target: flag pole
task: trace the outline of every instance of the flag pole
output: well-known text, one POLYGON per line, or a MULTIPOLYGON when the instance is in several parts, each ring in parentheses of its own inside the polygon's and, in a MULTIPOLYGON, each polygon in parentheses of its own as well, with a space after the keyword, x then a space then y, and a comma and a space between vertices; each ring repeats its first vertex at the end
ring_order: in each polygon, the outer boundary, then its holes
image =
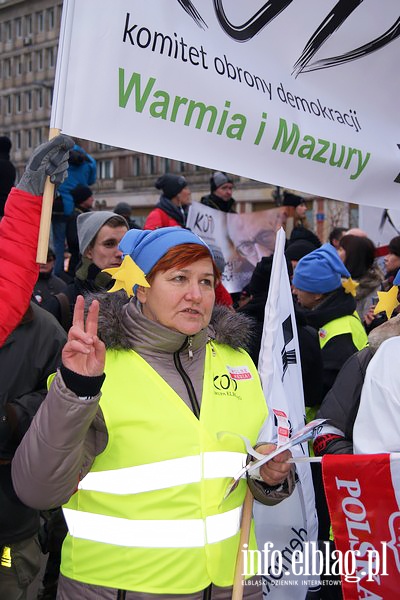
POLYGON ((242 600, 244 591, 244 587, 243 587, 245 579, 244 575, 245 569, 244 560, 243 545, 248 544, 249 540, 252 516, 253 502, 254 498, 248 486, 247 489, 242 511, 241 526, 240 537, 236 562, 234 581, 232 596, 232 600, 242 600))
MULTIPOLYGON (((52 210, 54 195, 54 184, 51 182, 49 176, 46 179, 43 195, 42 207, 39 232, 38 241, 36 260, 37 263, 44 264, 47 262, 47 255, 49 242, 52 210)), ((60 134, 60 130, 56 128, 50 128, 49 133, 49 141, 60 134)))

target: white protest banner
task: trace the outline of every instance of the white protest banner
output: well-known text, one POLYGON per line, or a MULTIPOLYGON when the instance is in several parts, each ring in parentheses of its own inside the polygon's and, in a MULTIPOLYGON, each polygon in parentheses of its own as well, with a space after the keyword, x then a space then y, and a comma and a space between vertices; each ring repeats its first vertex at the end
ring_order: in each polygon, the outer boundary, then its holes
POLYGON ((350 2, 346 0, 310 0, 306 3, 289 0, 254 1, 250 3, 236 1, 148 0, 64 0, 62 30, 59 48, 51 125, 68 134, 119 147, 167 157, 330 198, 382 207, 395 207, 399 204, 400 176, 400 135, 398 123, 400 26, 398 0, 350 2))
MULTIPOLYGON (((258 368, 270 416, 259 436, 260 442, 273 440, 280 445, 285 444, 292 432, 301 428, 305 422, 305 410, 296 323, 286 261, 284 255, 285 235, 282 228, 277 232, 271 277, 266 306, 263 333, 258 368)), ((280 570, 273 563, 263 575, 264 587, 264 597, 273 600, 300 600, 306 597, 308 588, 318 587, 319 576, 312 577, 303 570, 294 573, 292 557, 294 552, 310 553, 312 546, 306 542, 317 542, 318 526, 310 465, 301 461, 296 466, 299 480, 292 495, 276 506, 267 507, 255 502, 254 513, 258 546, 261 551, 265 543, 272 542, 274 548, 283 559, 280 570)), ((307 442, 292 447, 293 457, 308 456, 307 442)))
POLYGON ((226 264, 222 274, 222 283, 230 293, 240 292, 249 282, 255 267, 263 256, 269 256, 273 253, 277 228, 281 225, 285 215, 280 208, 241 214, 225 213, 196 202, 190 205, 186 226, 203 239, 211 248, 216 258, 226 264))

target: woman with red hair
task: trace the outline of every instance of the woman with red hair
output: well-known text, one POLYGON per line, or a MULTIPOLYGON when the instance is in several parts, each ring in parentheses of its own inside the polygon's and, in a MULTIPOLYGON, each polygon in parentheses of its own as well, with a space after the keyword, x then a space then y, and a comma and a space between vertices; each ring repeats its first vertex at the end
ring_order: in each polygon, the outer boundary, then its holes
MULTIPOLYGON (((239 546, 240 516, 246 490, 245 480, 224 500, 227 486, 246 461, 247 453, 242 435, 254 445, 268 412, 256 368, 244 349, 248 320, 222 307, 214 312, 215 286, 220 275, 207 245, 198 236, 183 228, 169 227, 150 231, 129 230, 119 244, 124 257, 121 267, 109 270, 115 281, 115 294, 103 294, 92 301, 85 319, 82 296, 76 303, 73 325, 63 352, 63 363, 33 424, 21 445, 13 463, 14 487, 23 502, 45 509, 62 504, 69 530, 63 546, 58 600, 84 597, 88 600, 123 598, 127 600, 230 598, 239 546)), ((260 468, 259 480, 248 480, 254 495, 266 504, 274 504, 288 496, 293 488, 293 475, 286 451, 260 468)), ((262 598, 262 586, 253 584, 245 587, 245 598, 262 598)), ((258 449, 266 455, 275 447, 267 442, 258 449)), ((256 549, 253 529, 249 541, 249 548, 256 549)))

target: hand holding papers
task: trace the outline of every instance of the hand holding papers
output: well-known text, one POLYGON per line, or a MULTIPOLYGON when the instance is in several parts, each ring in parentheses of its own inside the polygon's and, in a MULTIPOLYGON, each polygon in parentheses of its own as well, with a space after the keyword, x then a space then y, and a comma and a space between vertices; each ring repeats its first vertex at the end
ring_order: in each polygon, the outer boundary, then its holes
MULTIPOLYGON (((238 472, 234 479, 228 487, 224 496, 224 501, 236 487, 242 477, 255 471, 261 467, 264 464, 285 451, 314 437, 318 432, 325 419, 315 419, 294 433, 288 442, 278 447, 272 452, 266 455, 261 455, 260 453, 256 453, 257 459, 249 463, 238 472)), ((253 457, 255 453, 253 449, 251 453, 253 457)))

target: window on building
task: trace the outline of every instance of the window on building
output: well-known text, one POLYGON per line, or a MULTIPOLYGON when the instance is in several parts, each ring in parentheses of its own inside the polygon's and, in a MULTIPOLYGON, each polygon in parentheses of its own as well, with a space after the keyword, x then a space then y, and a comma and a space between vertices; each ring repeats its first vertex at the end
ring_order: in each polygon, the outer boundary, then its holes
POLYGON ((99 179, 112 179, 113 177, 113 161, 111 160, 101 160, 97 161, 97 175, 99 179))
POLYGON ((179 163, 179 168, 180 172, 184 172, 186 170, 185 166, 186 168, 186 163, 182 162, 179 163))
POLYGON ((10 95, 6 97, 6 113, 7 115, 11 115, 12 113, 12 96, 10 95))
POLYGON ((5 59, 3 64, 4 66, 4 77, 6 78, 10 78, 12 75, 12 63, 10 57, 9 59, 5 59))
POLYGON ((154 174, 155 172, 155 157, 151 155, 147 156, 147 173, 150 174, 154 174))
POLYGON ((32 129, 31 131, 30 129, 26 131, 26 146, 28 149, 32 148, 33 143, 32 145, 33 140, 32 139, 32 129))
POLYGON ((32 111, 32 91, 28 91, 25 93, 26 101, 26 109, 28 112, 32 111))
POLYGON ((31 36, 33 32, 33 28, 32 15, 26 15, 25 18, 25 28, 26 34, 27 36, 31 36))
POLYGON ((16 36, 17 38, 21 38, 23 34, 22 21, 22 19, 21 18, 17 18, 15 21, 15 28, 16 36))
POLYGON ((41 88, 37 90, 36 91, 36 102, 38 110, 43 108, 43 89, 41 88))
POLYGON ((48 68, 54 68, 55 64, 55 48, 53 47, 51 47, 47 49, 47 64, 48 68))
POLYGON ((36 131, 36 145, 40 145, 43 141, 43 135, 42 128, 37 128, 36 131))
POLYGON ((17 76, 21 76, 23 73, 23 56, 19 56, 16 60, 17 60, 16 65, 16 74, 17 76))
POLYGON ((132 175, 135 176, 139 176, 140 174, 140 161, 139 157, 133 157, 132 162, 132 175))
POLYGON ((43 11, 36 13, 36 20, 37 28, 37 32, 40 33, 44 31, 44 15, 43 11))
POLYGON ((21 150, 22 144, 22 140, 21 131, 17 131, 15 134, 15 149, 17 150, 21 150))
POLYGON ((5 24, 5 40, 9 42, 10 41, 12 40, 12 23, 11 21, 7 21, 5 24))
POLYGON ((164 172, 167 173, 170 171, 170 160, 169 158, 165 158, 164 161, 164 172))
POLYGON ((16 93, 18 94, 15 94, 15 109, 18 114, 22 112, 22 98, 20 93, 16 93))
POLYGON ((43 70, 44 65, 43 62, 43 50, 40 50, 36 52, 36 54, 37 70, 43 70))
POLYGON ((33 65, 32 54, 30 53, 28 54, 26 54, 26 71, 27 73, 31 73, 33 70, 33 65))
POLYGON ((49 8, 47 11, 47 18, 48 28, 49 30, 53 30, 55 26, 55 13, 54 8, 49 8))

